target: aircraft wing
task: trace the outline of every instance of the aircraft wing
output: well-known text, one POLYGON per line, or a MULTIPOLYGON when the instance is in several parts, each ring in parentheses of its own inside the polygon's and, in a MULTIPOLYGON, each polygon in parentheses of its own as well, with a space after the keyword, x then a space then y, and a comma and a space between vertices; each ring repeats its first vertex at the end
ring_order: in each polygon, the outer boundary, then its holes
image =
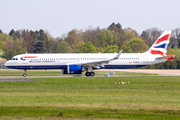
POLYGON ((112 59, 99 61, 95 61, 91 62, 82 63, 82 66, 85 68, 93 67, 94 68, 99 68, 99 66, 105 67, 104 66, 104 64, 108 64, 109 62, 114 60, 119 59, 120 56, 123 50, 122 50, 112 59))
POLYGON ((103 64, 107 64, 111 61, 119 59, 120 56, 123 50, 121 50, 113 59, 105 60, 96 61, 88 62, 81 62, 71 63, 67 65, 73 64, 80 65, 81 65, 85 68, 91 68, 89 67, 97 68, 101 68, 99 66, 105 67, 104 66, 103 64))

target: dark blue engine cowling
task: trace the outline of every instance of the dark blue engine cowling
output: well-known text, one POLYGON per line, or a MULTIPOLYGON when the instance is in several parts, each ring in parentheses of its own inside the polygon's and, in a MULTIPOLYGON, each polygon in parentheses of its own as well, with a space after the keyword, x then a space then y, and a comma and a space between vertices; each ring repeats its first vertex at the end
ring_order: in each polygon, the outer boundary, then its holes
MULTIPOLYGON (((80 65, 69 65, 69 74, 82 74, 82 66, 80 65)), ((68 74, 68 70, 66 69, 62 69, 62 73, 64 74, 68 74)), ((67 66, 67 68, 68 68, 68 67, 67 66)))

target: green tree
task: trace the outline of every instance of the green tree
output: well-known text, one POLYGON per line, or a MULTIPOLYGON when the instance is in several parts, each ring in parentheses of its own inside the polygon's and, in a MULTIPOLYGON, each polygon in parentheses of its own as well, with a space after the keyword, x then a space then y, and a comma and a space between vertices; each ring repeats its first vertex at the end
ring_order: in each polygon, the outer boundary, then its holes
POLYGON ((4 57, 7 59, 11 59, 10 58, 16 55, 21 54, 26 52, 26 50, 27 49, 23 48, 24 40, 23 38, 17 39, 16 38, 15 42, 11 36, 11 39, 8 39, 4 41, 2 41, 3 49, 4 53, 4 57))
POLYGON ((33 36, 33 38, 35 41, 38 37, 38 32, 36 31, 37 32, 33 32, 31 29, 30 32, 31 36, 33 36))
MULTIPOLYGON (((180 49, 176 47, 175 46, 175 50, 174 48, 176 54, 175 55, 175 59, 180 60, 180 49)), ((169 48, 168 50, 168 55, 169 53, 169 48)), ((171 54, 170 53, 170 55, 171 55, 171 54)), ((173 54, 172 53, 172 55, 173 55, 173 54)))
POLYGON ((81 46, 79 51, 77 52, 80 53, 96 53, 97 52, 95 48, 92 44, 91 42, 87 42, 81 46))
POLYGON ((60 41, 57 40, 52 37, 50 37, 49 39, 48 37, 49 44, 50 42, 49 47, 50 45, 49 52, 52 53, 57 53, 58 51, 57 52, 57 47, 60 41))
POLYGON ((44 48, 45 44, 44 41, 42 41, 38 40, 34 46, 33 54, 34 53, 44 53, 45 49, 44 48))
POLYGON ((2 47, 2 43, 0 38, 0 56, 1 58, 3 54, 2 47))
POLYGON ((64 41, 60 41, 57 47, 57 52, 62 53, 71 53, 73 50, 72 51, 71 47, 68 42, 67 42, 63 40, 64 41))
POLYGON ((111 45, 115 45, 117 41, 117 36, 116 36, 114 31, 106 30, 107 29, 102 29, 101 31, 99 45, 100 43, 100 47, 105 48, 106 48, 111 45))
POLYGON ((43 51, 49 53, 50 46, 49 43, 48 38, 45 32, 41 29, 40 31, 39 29, 39 35, 37 39, 41 41, 42 42, 44 42, 44 48, 43 49, 45 50, 43 51))
POLYGON ((1 29, 0 28, 0 33, 3 33, 1 29))
POLYGON ((0 40, 0 50, 2 50, 2 46, 1 39, 0 40))
POLYGON ((50 44, 48 40, 47 34, 41 29, 40 29, 38 33, 38 31, 32 32, 34 31, 30 31, 31 35, 32 37, 33 35, 33 40, 34 38, 36 42, 37 41, 34 45, 34 48, 33 53, 45 53, 43 52, 49 53, 50 49, 50 44))
POLYGON ((119 22, 116 24, 113 22, 108 28, 108 30, 114 31, 120 33, 122 29, 122 27, 120 23, 119 22))
POLYGON ((75 54, 78 50, 79 51, 80 48, 82 44, 84 44, 83 38, 82 35, 82 31, 79 31, 75 29, 73 29, 73 30, 69 32, 67 38, 65 38, 65 41, 68 42, 71 47, 72 50, 75 54))
POLYGON ((131 53, 131 52, 135 53, 142 52, 140 53, 147 51, 148 49, 148 47, 142 39, 138 38, 134 38, 129 41, 131 42, 126 42, 123 46, 122 48, 124 52, 128 52, 131 53))
POLYGON ((100 47, 96 47, 96 51, 99 52, 103 53, 105 50, 104 48, 100 47))
POLYGON ((118 50, 118 46, 114 45, 115 46, 110 46, 105 49, 104 53, 111 53, 118 52, 116 53, 120 52, 118 50))
POLYGON ((9 35, 13 37, 14 40, 18 39, 22 36, 20 36, 20 32, 17 30, 18 31, 14 31, 14 29, 12 29, 9 34, 9 35))
POLYGON ((117 45, 121 50, 124 43, 125 45, 127 41, 128 43, 132 38, 137 37, 137 32, 134 30, 130 28, 124 28, 126 29, 121 29, 121 31, 119 32, 115 32, 115 33, 117 37, 117 41, 115 45, 117 45))
POLYGON ((22 38, 18 39, 17 38, 14 42, 15 46, 14 47, 14 55, 22 54, 26 53, 27 50, 26 49, 24 46, 24 39, 22 38))
POLYGON ((0 38, 2 42, 6 42, 10 40, 13 40, 13 37, 8 35, 9 34, 1 33, 0 34, 0 38))
POLYGON ((113 35, 114 31, 107 30, 106 32, 107 36, 107 44, 108 46, 113 45, 114 45, 114 43, 117 39, 117 38, 114 34, 113 35))
POLYGON ((128 41, 126 41, 123 45, 122 47, 123 51, 123 52, 128 53, 132 53, 132 49, 128 41))
POLYGON ((14 29, 12 29, 9 34, 11 37, 14 33, 15 35, 15 33, 14 29))
POLYGON ((141 52, 141 53, 147 51, 149 47, 148 47, 142 39, 138 38, 135 38, 131 39, 131 41, 129 43, 131 47, 132 51, 132 52, 136 53, 141 52))
POLYGON ((106 48, 107 46, 107 41, 108 37, 106 33, 106 30, 104 29, 102 29, 101 32, 99 44, 102 46, 100 47, 106 48))
POLYGON ((137 35, 136 31, 128 27, 129 28, 125 28, 123 31, 125 32, 123 34, 124 40, 128 40, 129 41, 133 38, 137 37, 137 35))
POLYGON ((167 54, 172 55, 176 55, 176 50, 170 47, 168 47, 167 54))
POLYGON ((88 29, 84 32, 83 33, 83 40, 85 43, 89 41, 90 42, 97 48, 101 46, 100 42, 99 41, 99 37, 101 33, 101 32, 100 28, 95 28, 89 27, 89 29, 88 29))

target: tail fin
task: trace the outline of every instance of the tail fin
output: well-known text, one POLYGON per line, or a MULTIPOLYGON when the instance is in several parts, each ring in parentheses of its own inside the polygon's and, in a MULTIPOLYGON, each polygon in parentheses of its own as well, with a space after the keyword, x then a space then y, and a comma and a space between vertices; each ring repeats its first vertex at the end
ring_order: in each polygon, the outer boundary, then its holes
POLYGON ((150 54, 157 55, 162 55, 163 57, 166 56, 168 46, 170 38, 171 32, 172 31, 164 31, 161 35, 150 48, 148 51, 150 54))

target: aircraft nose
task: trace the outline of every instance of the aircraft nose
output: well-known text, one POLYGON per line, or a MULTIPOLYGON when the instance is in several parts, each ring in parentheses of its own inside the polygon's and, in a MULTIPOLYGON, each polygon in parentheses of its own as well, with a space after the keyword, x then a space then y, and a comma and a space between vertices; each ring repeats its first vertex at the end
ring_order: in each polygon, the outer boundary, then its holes
POLYGON ((6 61, 4 65, 7 67, 9 64, 8 60, 7 63, 6 61))

